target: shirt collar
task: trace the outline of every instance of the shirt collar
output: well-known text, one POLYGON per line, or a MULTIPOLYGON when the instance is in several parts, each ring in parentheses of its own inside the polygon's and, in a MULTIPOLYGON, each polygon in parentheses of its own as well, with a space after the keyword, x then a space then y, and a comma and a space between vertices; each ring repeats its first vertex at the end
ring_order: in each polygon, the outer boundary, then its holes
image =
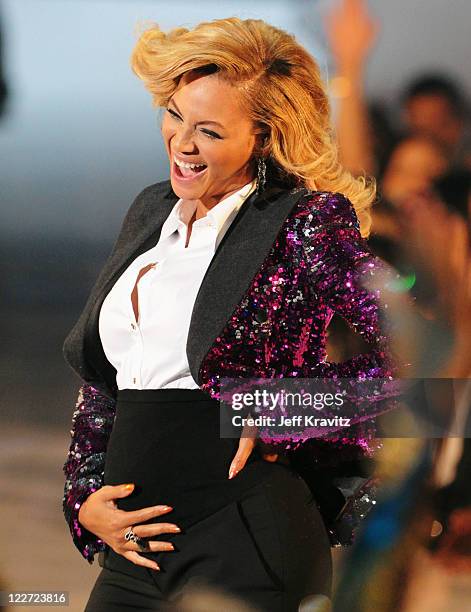
MULTIPOLYGON (((201 219, 217 228, 218 241, 222 238, 222 234, 226 231, 242 205, 249 195, 253 192, 256 187, 256 178, 229 196, 223 199, 211 209, 207 213, 207 214, 201 219)), ((163 225, 161 231, 161 238, 165 239, 176 231, 185 229, 194 212, 196 206, 193 201, 184 201, 180 198, 174 206, 163 225)))

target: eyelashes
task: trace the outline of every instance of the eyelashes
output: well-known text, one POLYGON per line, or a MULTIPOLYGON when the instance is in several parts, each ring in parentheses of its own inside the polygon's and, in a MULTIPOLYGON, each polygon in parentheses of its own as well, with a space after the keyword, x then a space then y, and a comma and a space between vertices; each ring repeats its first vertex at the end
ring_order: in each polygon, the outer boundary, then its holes
MULTIPOLYGON (((215 132, 211 131, 212 130, 201 129, 201 132, 206 136, 211 139, 223 139, 220 135, 215 132)), ((166 108, 166 110, 172 117, 173 118, 179 121, 182 121, 181 117, 174 111, 170 108, 166 108)))
POLYGON ((179 120, 181 120, 180 116, 175 112, 171 109, 170 108, 166 108, 166 111, 173 117, 179 120))
POLYGON ((212 139, 222 139, 219 135, 214 132, 206 130, 202 130, 202 133, 212 139))

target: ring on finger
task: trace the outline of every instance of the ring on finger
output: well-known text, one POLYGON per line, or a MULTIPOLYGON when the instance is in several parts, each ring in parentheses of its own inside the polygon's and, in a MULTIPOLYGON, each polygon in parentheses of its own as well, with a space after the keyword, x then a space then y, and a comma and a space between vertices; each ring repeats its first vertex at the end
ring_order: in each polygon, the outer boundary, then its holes
POLYGON ((125 540, 127 541, 131 541, 136 542, 138 538, 138 536, 134 533, 133 528, 131 525, 127 532, 125 532, 124 537, 125 540))
POLYGON ((147 540, 145 540, 134 533, 132 525, 124 535, 125 541, 131 541, 138 545, 141 552, 145 552, 150 550, 150 546, 147 540))
POLYGON ((150 550, 149 542, 140 537, 134 533, 132 526, 128 530, 124 535, 124 539, 128 542, 133 542, 138 545, 140 551, 145 552, 150 550))

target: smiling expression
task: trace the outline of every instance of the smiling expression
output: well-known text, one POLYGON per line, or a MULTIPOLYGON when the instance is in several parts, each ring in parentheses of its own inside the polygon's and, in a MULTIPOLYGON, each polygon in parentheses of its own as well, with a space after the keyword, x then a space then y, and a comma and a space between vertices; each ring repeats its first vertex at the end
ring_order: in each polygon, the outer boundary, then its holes
POLYGON ((173 190, 178 197, 189 200, 199 200, 206 208, 210 208, 224 198, 242 187, 254 178, 254 167, 252 156, 257 140, 257 135, 252 122, 248 117, 241 104, 238 90, 215 74, 193 76, 186 72, 165 109, 161 130, 170 164, 170 177, 173 190))

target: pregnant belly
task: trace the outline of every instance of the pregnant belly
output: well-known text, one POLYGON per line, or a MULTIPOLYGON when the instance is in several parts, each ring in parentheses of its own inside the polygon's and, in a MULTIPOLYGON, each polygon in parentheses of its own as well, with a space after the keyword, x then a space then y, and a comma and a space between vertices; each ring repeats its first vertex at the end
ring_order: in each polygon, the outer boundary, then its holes
POLYGON ((173 507, 174 511, 151 521, 180 521, 180 526, 187 526, 214 512, 269 476, 273 464, 263 460, 256 446, 242 471, 229 481, 228 474, 231 462, 237 451, 239 440, 219 437, 219 416, 212 403, 199 402, 197 406, 185 407, 154 405, 118 405, 115 421, 107 448, 104 478, 105 484, 114 485, 128 483, 135 483, 134 491, 128 496, 117 500, 118 508, 125 510, 135 510, 159 504, 166 504, 173 507))

